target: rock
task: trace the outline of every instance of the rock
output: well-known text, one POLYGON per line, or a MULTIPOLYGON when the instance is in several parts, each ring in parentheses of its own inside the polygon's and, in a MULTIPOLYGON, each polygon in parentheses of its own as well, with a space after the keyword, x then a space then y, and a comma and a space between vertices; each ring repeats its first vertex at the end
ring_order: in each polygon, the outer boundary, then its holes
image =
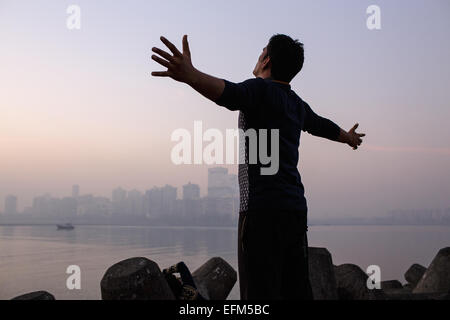
POLYGON ((412 292, 413 287, 412 286, 412 285, 408 283, 403 285, 403 290, 408 292, 412 292))
POLYGON ((237 272, 226 261, 219 257, 214 257, 209 260, 192 273, 193 278, 199 292, 205 299, 212 300, 225 300, 229 294, 237 280, 237 272))
POLYGON ((419 264, 413 264, 406 272, 404 276, 406 281, 410 284, 412 288, 414 288, 420 280, 427 269, 423 266, 419 264))
POLYGON ((33 292, 21 295, 11 299, 12 300, 55 300, 55 297, 50 293, 46 291, 35 291, 37 292, 33 292))
POLYGON ((435 257, 428 268, 423 275, 421 279, 416 286, 413 291, 413 293, 435 293, 433 292, 447 293, 450 289, 450 247, 447 247, 440 250, 435 257))
MULTIPOLYGON (((410 284, 406 284, 401 287, 402 288, 397 288, 383 289, 386 295, 403 294, 408 294, 412 293, 412 289, 410 284)), ((382 289, 383 287, 383 281, 382 283, 382 289)))
POLYGON ((384 294, 388 296, 388 295, 405 294, 411 294, 412 292, 413 291, 409 288, 407 287, 404 287, 400 288, 395 288, 383 290, 384 294))
POLYGON ((381 281, 381 289, 385 291, 389 290, 398 289, 403 289, 403 285, 397 280, 387 280, 385 281, 381 281))
POLYGON ((369 289, 367 286, 368 275, 359 267, 353 264, 345 264, 335 267, 335 274, 338 294, 339 300, 383 300, 385 296, 382 290, 376 289, 369 289))
POLYGON ((155 262, 143 257, 135 257, 118 262, 110 267, 104 275, 101 281, 101 295, 103 300, 174 300, 175 298, 159 267, 155 262))
POLYGON ((338 298, 334 269, 331 255, 326 248, 319 248, 309 247, 308 249, 309 265, 310 281, 313 293, 313 298, 316 300, 337 300, 338 298))

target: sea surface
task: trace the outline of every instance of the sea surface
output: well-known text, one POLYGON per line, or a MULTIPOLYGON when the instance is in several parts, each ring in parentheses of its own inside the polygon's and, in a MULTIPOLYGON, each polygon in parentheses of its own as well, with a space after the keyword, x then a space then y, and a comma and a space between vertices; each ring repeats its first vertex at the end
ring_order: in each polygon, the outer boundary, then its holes
MULTIPOLYGON (((56 299, 100 299, 100 281, 107 268, 118 261, 135 256, 143 256, 155 261, 162 269, 183 260, 192 272, 212 257, 221 256, 237 270, 237 228, 189 227, 105 226, 76 226, 74 230, 57 230, 56 226, 0 226, 0 299, 9 299, 29 291, 46 290, 55 295, 56 299), (65 282, 69 276, 66 272, 69 265, 78 265, 81 270, 81 289, 68 290, 65 282)), ((450 226, 311 226, 309 230, 309 246, 326 247, 332 253, 333 264, 351 263, 358 264, 364 271, 370 265, 380 265, 382 280, 397 279, 404 283, 403 275, 411 264, 416 263, 428 266, 439 249, 450 245, 450 226)), ((228 299, 239 299, 239 290, 237 282, 228 299)))

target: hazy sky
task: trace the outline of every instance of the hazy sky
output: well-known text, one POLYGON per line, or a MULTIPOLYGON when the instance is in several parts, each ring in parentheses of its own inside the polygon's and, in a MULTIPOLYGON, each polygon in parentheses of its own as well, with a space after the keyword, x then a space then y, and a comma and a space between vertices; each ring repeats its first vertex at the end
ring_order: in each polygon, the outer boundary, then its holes
MULTIPOLYGON (((253 77, 251 72, 261 51, 273 33, 285 33, 305 43, 306 58, 303 70, 292 82, 292 88, 309 103, 315 112, 331 119, 347 130, 359 121, 359 130, 367 135, 360 149, 356 151, 347 146, 304 134, 301 139, 299 168, 305 187, 310 214, 315 217, 363 216, 384 215, 390 210, 400 208, 442 208, 450 206, 450 93, 449 89, 450 77, 450 4, 449 0, 347 1, 233 1, 0 1, 0 212, 7 194, 18 195, 20 209, 31 204, 32 198, 47 191, 56 196, 69 195, 72 183, 80 184, 81 192, 109 196, 113 187, 145 189, 168 183, 178 187, 189 181, 200 184, 204 195, 207 179, 207 165, 173 165, 170 159, 170 152, 175 143, 170 140, 171 133, 178 128, 193 130, 193 120, 202 120, 204 128, 236 128, 237 114, 215 105, 184 85, 165 78, 152 78, 149 72, 163 69, 150 59, 152 46, 164 47, 158 38, 163 34, 180 47, 182 34, 188 34, 194 66, 203 71, 233 81, 240 81, 253 77), (81 7, 81 30, 70 30, 66 28, 67 8, 71 3, 81 7), (368 30, 366 9, 371 3, 381 7, 381 30, 368 30)), ((229 168, 236 173, 236 165, 229 168)))

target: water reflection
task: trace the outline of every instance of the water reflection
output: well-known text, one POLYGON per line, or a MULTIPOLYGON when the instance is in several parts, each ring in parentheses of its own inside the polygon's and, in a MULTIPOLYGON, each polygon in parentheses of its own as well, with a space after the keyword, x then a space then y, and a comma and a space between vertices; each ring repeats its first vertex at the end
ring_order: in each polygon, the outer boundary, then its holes
POLYGON ((57 230, 55 226, 2 226, 0 229, 0 237, 7 238, 52 241, 60 243, 73 244, 88 244, 111 246, 125 246, 131 248, 181 248, 183 255, 195 255, 205 249, 207 254, 215 254, 221 252, 228 252, 232 251, 236 248, 237 234, 235 228, 179 227, 141 227, 109 226, 76 226, 74 230, 57 230))
MULTIPOLYGON (((108 226, 75 226, 75 230, 57 230, 55 226, 0 226, 0 299, 8 299, 25 292, 40 290, 49 290, 59 299, 100 299, 99 283, 106 269, 118 261, 135 256, 144 256, 154 261, 163 269, 183 259, 192 271, 214 256, 221 256, 237 270, 237 228, 179 227, 150 227, 146 226, 130 227, 108 226), (82 290, 67 290, 65 283, 67 278, 66 269, 71 264, 80 265, 82 272, 82 290)), ((403 282, 403 274, 411 264, 418 263, 427 266, 439 249, 450 245, 450 228, 442 226, 314 226, 309 229, 309 246, 325 247, 330 250, 334 264, 353 263, 364 269, 369 265, 374 264, 381 266, 383 280, 397 279, 403 282)), ((239 289, 237 283, 230 294, 230 298, 239 299, 239 289)))

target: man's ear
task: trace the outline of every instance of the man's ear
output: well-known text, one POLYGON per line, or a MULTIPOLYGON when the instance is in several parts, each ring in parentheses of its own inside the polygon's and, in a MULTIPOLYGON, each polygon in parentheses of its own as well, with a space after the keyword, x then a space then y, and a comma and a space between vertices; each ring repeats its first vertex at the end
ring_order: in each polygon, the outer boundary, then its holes
POLYGON ((271 61, 269 56, 267 55, 264 59, 262 63, 262 68, 263 70, 269 68, 271 68, 271 61))

